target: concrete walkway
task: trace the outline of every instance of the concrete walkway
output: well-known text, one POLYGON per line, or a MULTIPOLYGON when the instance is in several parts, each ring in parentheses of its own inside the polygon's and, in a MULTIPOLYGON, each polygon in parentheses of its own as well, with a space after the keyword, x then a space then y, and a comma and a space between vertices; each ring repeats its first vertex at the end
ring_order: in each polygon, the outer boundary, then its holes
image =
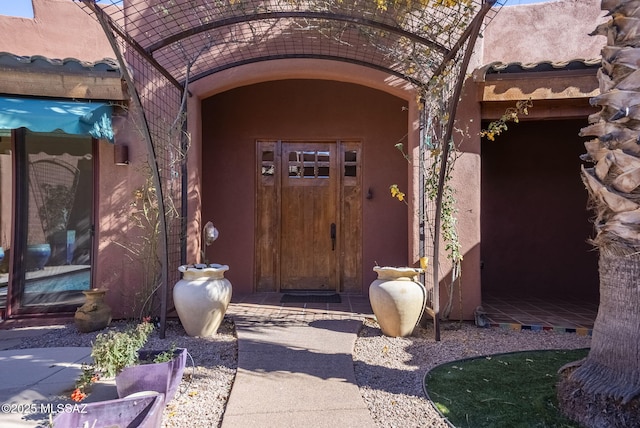
POLYGON ((280 295, 273 293, 258 293, 244 296, 235 296, 228 312, 235 322, 238 339, 238 369, 223 419, 222 428, 239 428, 304 427, 308 428, 341 427, 371 427, 375 425, 357 387, 353 366, 352 353, 356 338, 364 318, 373 316, 367 296, 342 295, 342 303, 280 303, 280 295))
MULTIPOLYGON (((0 351, 0 428, 15 428, 47 426, 47 413, 56 413, 58 404, 52 398, 72 389, 79 374, 82 363, 91 361, 90 355, 91 349, 87 347, 62 347, 58 348, 35 348, 0 351)), ((28 341, 31 337, 45 333, 61 326, 39 327, 18 328, 10 330, 0 330, 0 350, 15 346, 22 341, 28 341)))
MULTIPOLYGON (((271 293, 235 297, 227 312, 235 321, 238 338, 238 369, 222 423, 222 428, 299 427, 315 428, 332 427, 369 428, 375 426, 356 384, 351 354, 363 317, 372 316, 367 297, 361 296, 344 296, 341 304, 279 304, 279 295, 271 293)), ((0 406, 0 428, 14 428, 48 426, 41 412, 51 405, 56 406, 53 397, 71 392, 82 363, 90 361, 90 348, 50 348, 5 350, 57 326, 0 330, 0 406)), ((111 399, 116 390, 113 385, 105 385, 99 394, 94 390, 87 401, 111 399)))
POLYGON ((355 427, 369 428, 375 425, 363 401, 356 383, 351 354, 361 322, 356 320, 319 320, 304 324, 296 324, 241 321, 236 323, 238 338, 238 369, 221 428, 266 427, 355 427))

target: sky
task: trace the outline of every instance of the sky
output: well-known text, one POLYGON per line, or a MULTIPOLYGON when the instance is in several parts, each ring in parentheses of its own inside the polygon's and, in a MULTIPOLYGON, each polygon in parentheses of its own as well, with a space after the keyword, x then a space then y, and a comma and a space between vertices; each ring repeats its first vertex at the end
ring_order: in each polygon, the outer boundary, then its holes
MULTIPOLYGON (((3 15, 16 16, 20 17, 33 18, 33 13, 31 0, 0 0, 0 14, 3 15)), ((506 6, 533 3, 539 3, 549 0, 506 0, 506 6)))
MULTIPOLYGON (((29 18, 33 18, 33 13, 32 4, 31 0, 0 0, 0 14, 3 15, 23 17, 29 18)), ((109 4, 113 3, 110 0, 108 1, 105 0, 104 2, 109 4)), ((100 3, 101 1, 97 2, 100 3)))

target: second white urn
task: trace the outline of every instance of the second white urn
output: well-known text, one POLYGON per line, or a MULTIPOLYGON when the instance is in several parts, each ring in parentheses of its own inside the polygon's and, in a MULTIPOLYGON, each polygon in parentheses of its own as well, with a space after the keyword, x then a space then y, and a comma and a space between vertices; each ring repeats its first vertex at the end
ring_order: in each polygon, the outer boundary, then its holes
POLYGON ((383 333, 388 336, 395 337, 401 337, 411 335, 423 312, 426 296, 425 287, 415 278, 423 270, 406 267, 382 267, 376 266, 373 270, 378 274, 378 278, 371 283, 369 290, 369 296, 372 309, 383 333))
POLYGON ((175 307, 181 322, 188 336, 206 337, 215 335, 224 317, 232 296, 232 286, 229 280, 224 277, 224 272, 230 269, 227 265, 211 264, 209 265, 188 265, 180 266, 179 270, 183 273, 182 279, 175 284, 173 291, 173 296, 175 307))

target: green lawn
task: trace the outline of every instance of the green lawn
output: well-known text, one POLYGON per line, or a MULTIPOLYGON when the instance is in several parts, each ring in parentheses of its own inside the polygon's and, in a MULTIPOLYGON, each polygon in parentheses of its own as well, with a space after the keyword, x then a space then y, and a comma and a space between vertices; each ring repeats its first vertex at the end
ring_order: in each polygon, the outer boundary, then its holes
POLYGON ((453 362, 437 367, 425 376, 425 390, 438 409, 454 425, 459 428, 475 428, 490 427, 494 428, 543 427, 579 427, 560 415, 557 406, 555 386, 558 380, 557 370, 566 363, 584 358, 589 353, 587 349, 576 350, 532 351, 496 355, 480 358, 453 362))

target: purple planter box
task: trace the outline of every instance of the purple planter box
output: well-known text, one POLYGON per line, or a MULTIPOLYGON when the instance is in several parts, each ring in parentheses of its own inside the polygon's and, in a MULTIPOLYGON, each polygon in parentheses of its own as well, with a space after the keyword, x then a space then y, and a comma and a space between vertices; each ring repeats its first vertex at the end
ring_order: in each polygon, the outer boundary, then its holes
MULTIPOLYGON (((187 350, 183 348, 178 348, 174 354, 175 358, 167 362, 160 363, 144 364, 124 368, 115 378, 118 396, 122 398, 134 393, 144 391, 155 391, 164 394, 164 405, 171 401, 174 397, 180 384, 186 364, 187 350)), ((140 351, 139 356, 140 360, 150 360, 164 351, 140 351)))
POLYGON ((83 412, 69 412, 59 413, 53 420, 53 428, 75 428, 88 426, 94 428, 156 428, 161 426, 164 404, 164 398, 162 394, 131 397, 78 405, 83 412))

